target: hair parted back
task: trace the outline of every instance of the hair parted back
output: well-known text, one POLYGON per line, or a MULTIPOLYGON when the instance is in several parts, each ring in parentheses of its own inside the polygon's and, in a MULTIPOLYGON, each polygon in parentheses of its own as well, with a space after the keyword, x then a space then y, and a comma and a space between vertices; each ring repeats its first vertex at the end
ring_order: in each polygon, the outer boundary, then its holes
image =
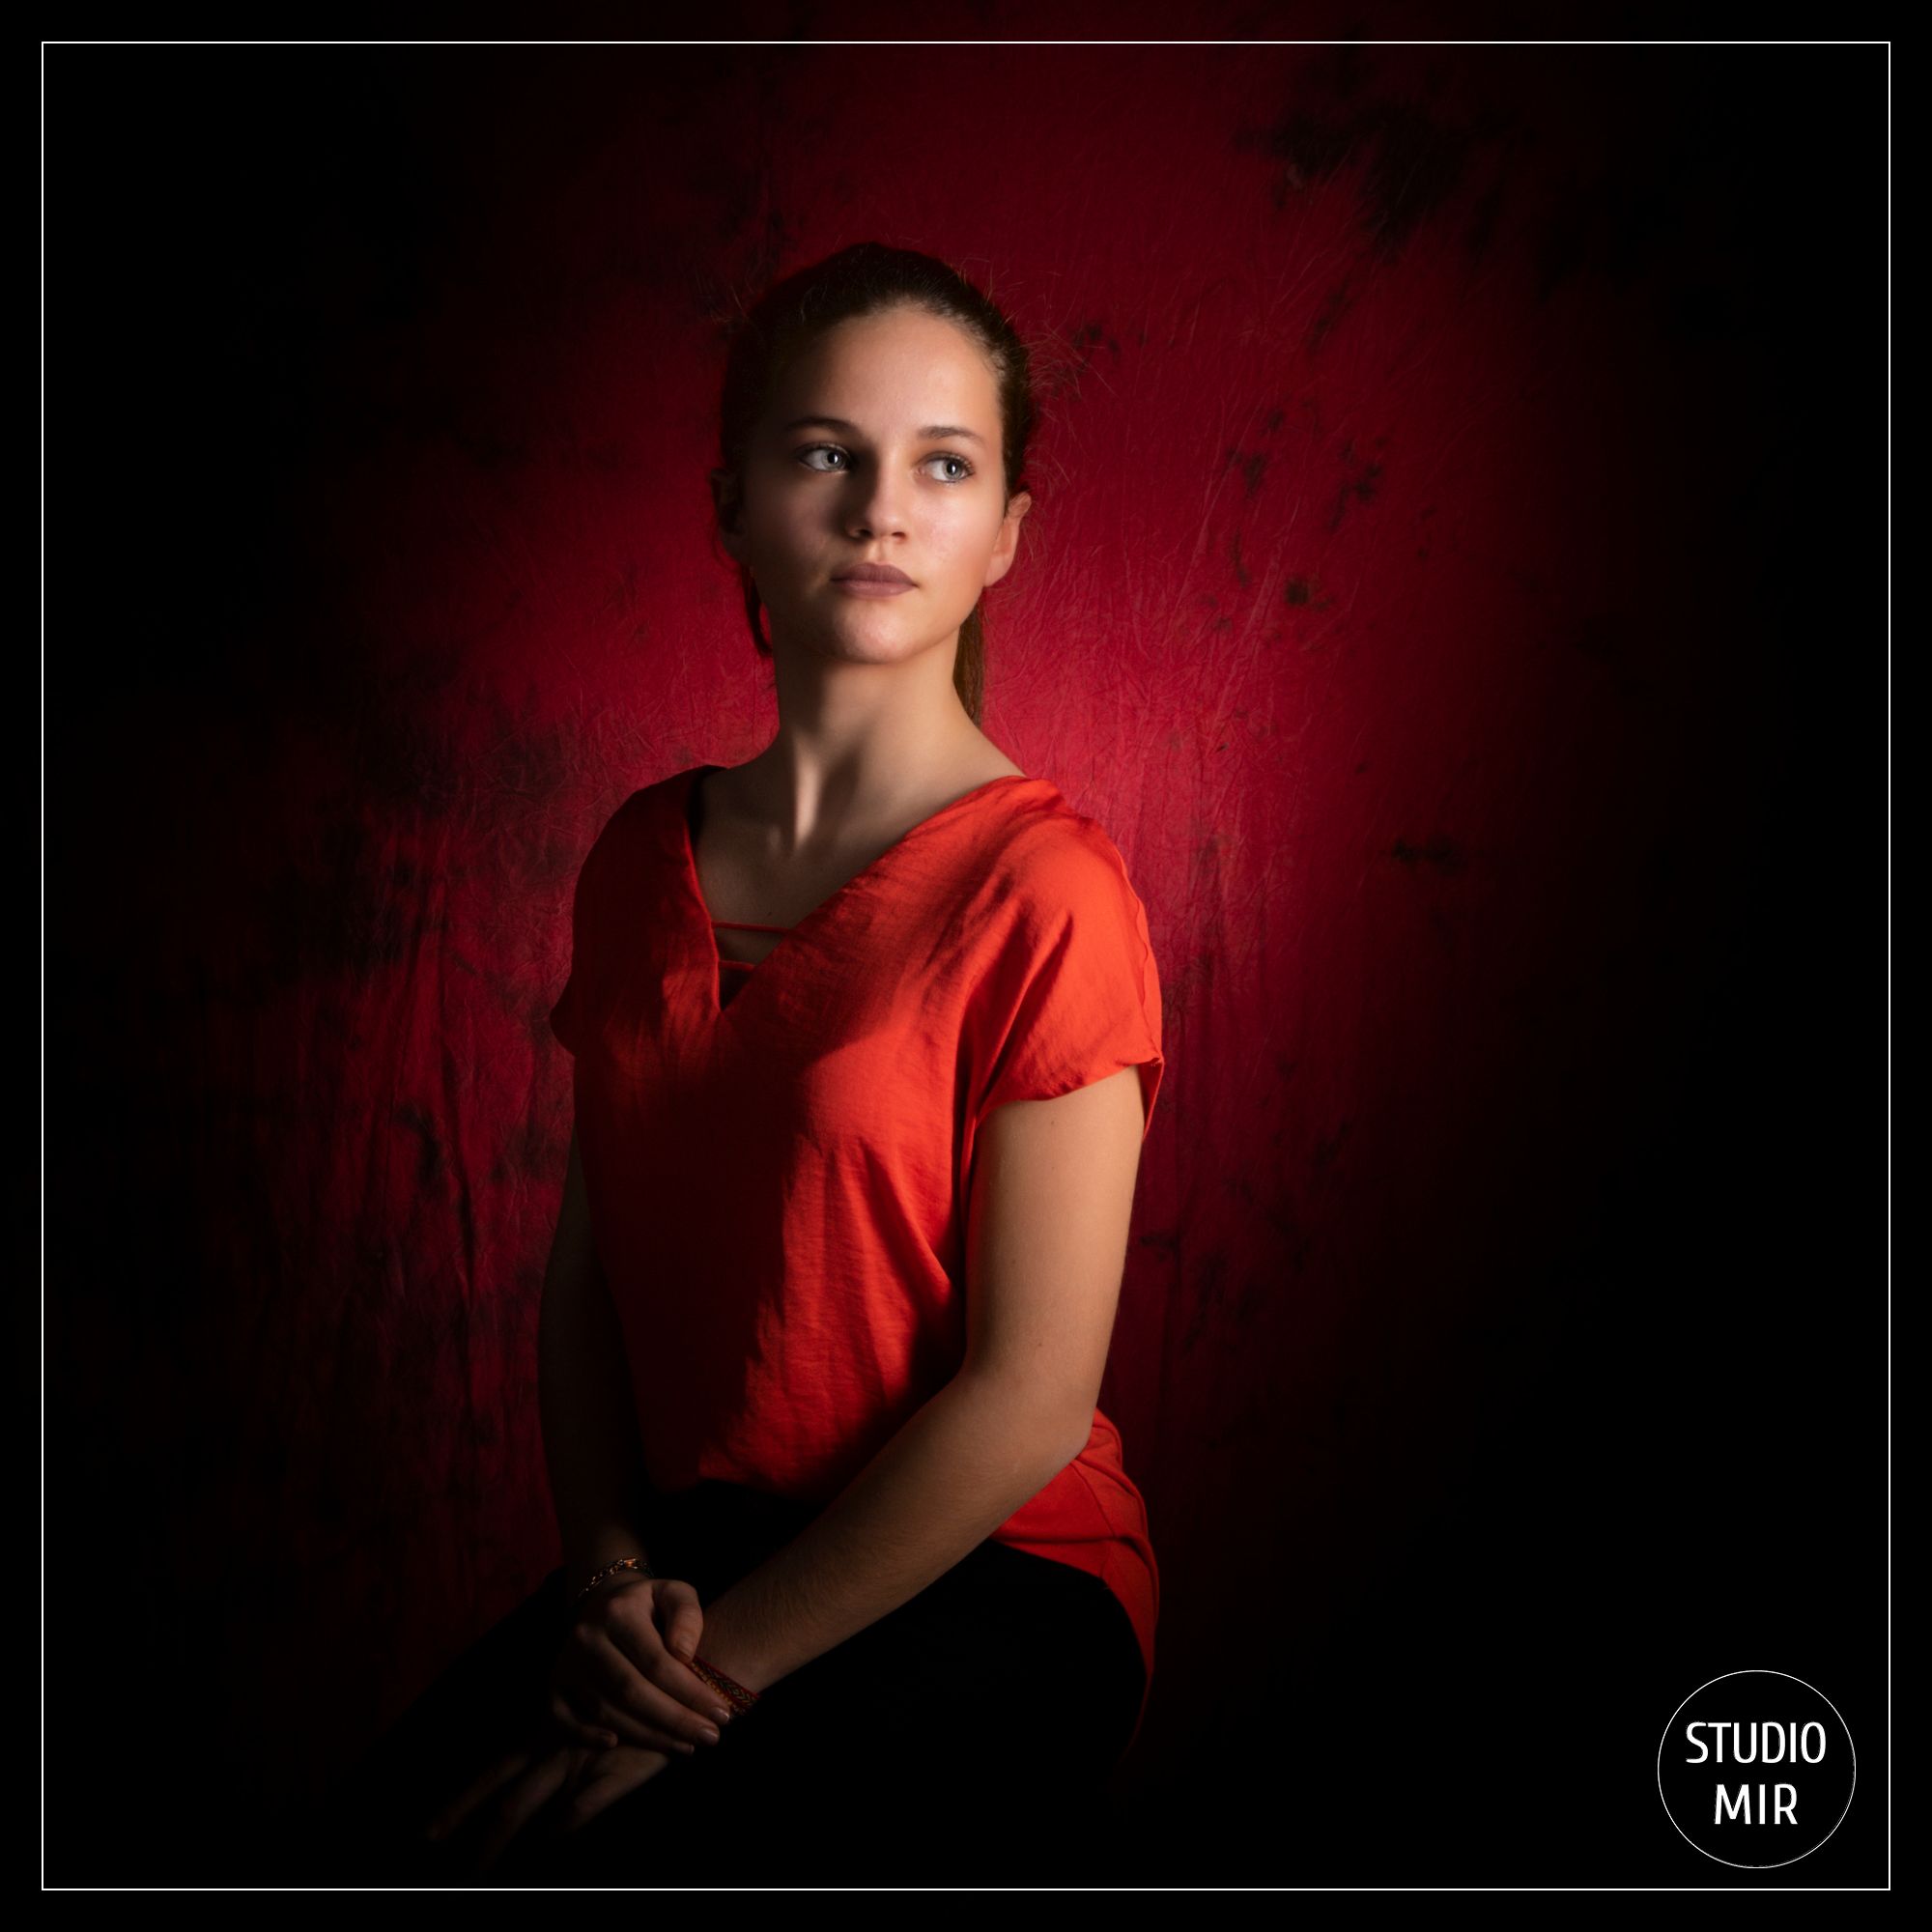
MULTIPOLYGON (((740 500, 751 438, 784 369, 813 339, 838 323, 912 306, 957 325, 979 345, 994 373, 999 397, 1006 502, 1023 486, 1023 467, 1036 420, 1028 349, 1011 322, 991 298, 949 264, 921 252, 868 242, 853 244, 773 284, 731 327, 720 412, 720 467, 731 480, 731 494, 740 500)), ((979 724, 984 689, 984 638, 980 605, 977 603, 960 626, 953 683, 968 715, 979 724)), ((769 658, 771 646, 760 620, 761 601, 748 568, 737 566, 748 622, 756 650, 769 658)))

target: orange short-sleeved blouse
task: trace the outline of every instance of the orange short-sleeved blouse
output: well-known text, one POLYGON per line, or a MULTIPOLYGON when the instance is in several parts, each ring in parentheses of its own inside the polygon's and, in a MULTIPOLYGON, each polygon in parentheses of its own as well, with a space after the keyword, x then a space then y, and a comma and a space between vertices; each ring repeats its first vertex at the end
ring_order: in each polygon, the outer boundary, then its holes
MULTIPOLYGON (((976 1134, 999 1104, 1065 1094, 1131 1065, 1139 1068, 1147 1134, 1163 1070, 1159 985, 1144 911, 1109 837, 1046 780, 1013 775, 986 781, 922 821, 784 934, 721 996, 721 961, 694 859, 689 809, 703 764, 634 792, 612 814, 583 861, 574 893, 572 970, 550 1025, 573 1057, 577 1129, 598 1250, 623 1328, 648 1477, 666 1494, 712 1478, 808 1501, 829 1502, 964 1361, 965 1227, 976 1134)), ((1091 1438, 1076 1460, 993 1533, 999 1541, 1096 1574, 1127 1611, 1151 1683, 1159 1579, 1142 1495, 1124 1470, 1120 1432, 1096 1407, 1091 1438)))

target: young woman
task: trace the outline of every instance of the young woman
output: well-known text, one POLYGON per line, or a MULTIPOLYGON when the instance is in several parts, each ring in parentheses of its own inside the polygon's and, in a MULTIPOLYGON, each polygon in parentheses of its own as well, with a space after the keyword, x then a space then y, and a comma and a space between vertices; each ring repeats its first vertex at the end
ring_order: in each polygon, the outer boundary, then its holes
POLYGON ((631 795, 598 835, 575 888, 572 970, 551 1024, 574 1059, 575 1130, 541 1318, 541 1418, 564 1556, 539 1591, 445 1672, 352 1779, 337 1820, 365 1876, 645 1884, 1106 1882, 1105 1855, 1081 1840, 1146 1708, 1159 1584, 1143 1504, 1097 1397, 1115 1315, 1138 1164, 1162 1072, 1159 989, 1143 908, 1105 832, 980 732, 981 595, 1012 566, 1031 497, 1019 483, 1033 419, 1026 348, 991 300, 931 257, 863 243, 781 282, 745 320, 726 369, 715 509, 757 647, 773 659, 779 722, 772 743, 742 766, 696 765, 631 795))

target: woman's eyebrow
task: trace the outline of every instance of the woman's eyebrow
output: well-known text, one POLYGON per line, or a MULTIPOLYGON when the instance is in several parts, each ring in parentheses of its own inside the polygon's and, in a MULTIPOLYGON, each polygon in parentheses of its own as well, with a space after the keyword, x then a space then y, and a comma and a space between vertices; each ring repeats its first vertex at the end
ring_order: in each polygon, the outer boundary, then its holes
MULTIPOLYGON (((857 425, 845 419, 822 415, 807 415, 792 419, 781 426, 781 434, 786 434, 805 427, 827 427, 848 434, 857 434, 857 425)), ((943 438, 960 438, 984 444, 985 439, 970 429, 957 425, 936 424, 923 427, 915 433, 921 439, 943 438)))

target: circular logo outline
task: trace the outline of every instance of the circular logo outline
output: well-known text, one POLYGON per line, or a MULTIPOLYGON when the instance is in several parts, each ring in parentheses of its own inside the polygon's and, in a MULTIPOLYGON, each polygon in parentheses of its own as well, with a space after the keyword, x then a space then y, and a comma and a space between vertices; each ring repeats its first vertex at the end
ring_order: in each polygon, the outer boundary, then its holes
POLYGON ((1815 1687, 1788 1672, 1754 1667, 1721 1673, 1696 1688, 1678 1703, 1667 1720, 1657 1751, 1657 1784, 1661 1803, 1673 1829, 1700 1854, 1729 1868, 1759 1871, 1779 1869, 1812 1855, 1833 1837, 1848 1813, 1857 1783, 1857 1752, 1850 1729, 1834 1703, 1815 1687), (1750 1865, 1723 1859, 1696 1842, 1676 1820, 1663 1790, 1662 1758, 1676 1720, 1682 1710, 1705 1690, 1731 1677, 1754 1674, 1776 1676, 1801 1685, 1830 1708, 1840 1726, 1852 1757, 1852 1782, 1838 1819, 1818 1842, 1794 1857, 1764 1865, 1750 1865))

